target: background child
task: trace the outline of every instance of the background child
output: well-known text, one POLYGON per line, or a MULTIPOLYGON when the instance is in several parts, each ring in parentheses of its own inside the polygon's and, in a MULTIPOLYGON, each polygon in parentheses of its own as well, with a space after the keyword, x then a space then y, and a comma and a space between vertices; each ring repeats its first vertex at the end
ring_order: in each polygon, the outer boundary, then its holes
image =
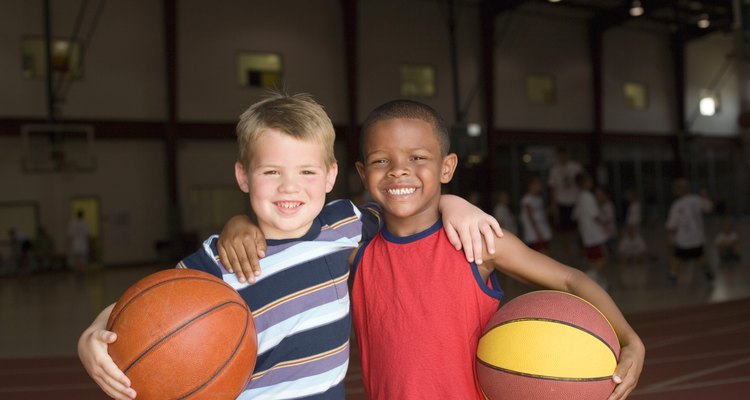
POLYGON ((523 229, 523 239, 531 248, 546 254, 549 252, 549 243, 552 237, 552 231, 549 224, 542 195, 542 184, 539 178, 533 178, 529 181, 526 194, 523 196, 520 202, 521 210, 521 221, 523 229))
POLYGON ((714 239, 714 243, 717 249, 720 260, 723 263, 732 263, 740 261, 739 244, 739 237, 737 233, 733 228, 732 223, 730 219, 725 219, 722 224, 721 230, 714 239))
POLYGON ((617 225, 615 208, 608 191, 603 186, 597 186, 595 190, 595 197, 600 210, 601 219, 608 236, 607 243, 607 249, 610 254, 614 254, 617 232, 617 225))
POLYGON ((606 286, 606 280, 602 272, 607 260, 605 248, 609 236, 606 230, 604 219, 601 212, 598 204, 591 190, 593 186, 593 178, 584 172, 576 177, 576 183, 579 188, 579 193, 574 212, 574 216, 578 223, 578 228, 583 246, 585 256, 588 262, 589 269, 588 274, 604 286, 606 286))
POLYGON ((503 230, 518 235, 519 233, 518 227, 515 216, 510 208, 510 194, 506 191, 500 191, 495 195, 496 203, 493 210, 493 215, 503 228, 503 230))
MULTIPOLYGON (((672 188, 675 195, 675 199, 670 207, 666 227, 670 235, 673 247, 673 253, 670 266, 669 279, 672 284, 677 284, 679 276, 685 264, 694 260, 703 268, 707 281, 713 281, 713 274, 706 262, 704 250, 705 238, 705 231, 703 219, 703 215, 713 210, 713 204, 704 190, 700 196, 690 192, 690 184, 686 179, 682 178, 675 181, 672 188)), ((690 276, 684 278, 689 281, 690 276)))
MULTIPOLYGON (((367 209, 357 209, 350 201, 338 201, 325 204, 325 196, 333 187, 338 172, 333 150, 335 135, 331 122, 320 105, 306 95, 289 96, 278 94, 253 105, 241 117, 237 127, 239 154, 234 170, 238 186, 247 194, 259 228, 269 245, 260 247, 263 256, 263 275, 254 275, 254 286, 241 282, 219 262, 216 235, 204 241, 203 248, 180 262, 177 267, 199 269, 221 278, 235 287, 253 312, 258 340, 258 355, 252 378, 240 397, 254 398, 258 397, 291 399, 315 396, 333 399, 344 399, 344 378, 347 372, 351 324, 349 293, 347 287, 350 256, 360 240, 369 238, 379 228, 378 213, 367 209)), ((101 313, 79 339, 79 356, 90 375, 107 394, 118 399, 134 398, 136 394, 127 378, 112 361, 107 352, 107 345, 116 341, 116 335, 104 329, 112 309, 111 305, 101 313)))
POLYGON ((483 265, 467 264, 452 247, 441 229, 437 202, 442 185, 450 181, 457 165, 457 156, 449 153, 449 133, 445 124, 430 106, 407 100, 396 100, 377 107, 367 118, 362 127, 362 161, 356 165, 366 188, 381 206, 386 226, 356 254, 352 292, 354 321, 362 362, 363 381, 369 399, 484 399, 477 386, 473 368, 478 337, 484 325, 494 312, 502 293, 492 272, 498 271, 538 286, 571 292, 588 300, 602 311, 612 324, 622 344, 620 361, 613 378, 618 384, 610 399, 623 399, 635 386, 642 368, 645 351, 642 343, 606 292, 578 270, 563 265, 531 249, 510 233, 494 243, 498 251, 486 257, 483 265))

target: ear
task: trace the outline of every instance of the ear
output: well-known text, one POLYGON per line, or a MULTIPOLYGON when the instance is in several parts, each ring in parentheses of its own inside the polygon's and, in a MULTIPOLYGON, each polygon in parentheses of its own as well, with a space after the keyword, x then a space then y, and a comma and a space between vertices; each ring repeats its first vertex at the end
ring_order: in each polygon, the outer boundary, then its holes
POLYGON ((247 173, 242 163, 238 161, 235 164, 235 175, 239 188, 245 193, 249 193, 249 184, 248 180, 247 173))
POLYGON ((456 153, 451 153, 443 158, 441 167, 440 180, 441 183, 445 184, 450 182, 453 176, 458 163, 458 159, 456 153))
POLYGON ((336 179, 338 171, 338 168, 337 163, 333 163, 329 168, 327 173, 326 174, 326 193, 330 193, 334 186, 336 179))
POLYGON ((355 162, 355 166, 359 175, 363 185, 366 189, 365 182, 365 168, 364 164, 360 161, 355 162))

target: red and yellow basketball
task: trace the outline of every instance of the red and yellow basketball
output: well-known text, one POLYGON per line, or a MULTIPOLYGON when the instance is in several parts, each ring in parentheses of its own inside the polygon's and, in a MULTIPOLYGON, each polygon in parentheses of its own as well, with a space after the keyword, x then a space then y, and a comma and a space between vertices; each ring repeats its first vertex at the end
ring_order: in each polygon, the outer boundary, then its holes
POLYGON ((106 328, 118 334, 117 340, 108 347, 109 354, 121 370, 128 376, 139 399, 234 399, 239 395, 250 379, 256 360, 257 342, 253 318, 245 302, 235 290, 220 279, 201 271, 182 269, 172 269, 158 272, 141 279, 125 291, 113 309, 106 328))
POLYGON ((536 291, 517 297, 500 308, 490 320, 479 341, 477 352, 477 372, 480 385, 487 398, 491 400, 523 399, 528 400, 576 399, 581 400, 605 400, 611 393, 615 386, 611 378, 615 370, 619 356, 620 346, 613 328, 601 312, 588 302, 574 295, 557 291, 536 291))

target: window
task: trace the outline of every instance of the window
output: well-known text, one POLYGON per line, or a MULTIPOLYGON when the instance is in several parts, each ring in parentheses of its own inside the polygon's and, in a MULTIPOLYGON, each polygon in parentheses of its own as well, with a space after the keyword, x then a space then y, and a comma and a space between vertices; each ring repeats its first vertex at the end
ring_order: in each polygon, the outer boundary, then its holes
POLYGON ((647 89, 645 84, 630 82, 624 83, 624 94, 626 105, 629 108, 635 110, 642 110, 646 109, 648 105, 647 100, 647 89))
POLYGON ((280 55, 272 53, 246 52, 242 52, 237 55, 237 76, 239 84, 244 87, 265 88, 273 89, 281 86, 282 61, 280 55))
POLYGON ((555 102, 556 92, 554 77, 547 75, 536 74, 527 76, 526 82, 527 98, 531 103, 544 104, 551 104, 555 102))
MULTIPOLYGON (((81 78, 82 74, 81 65, 81 47, 79 42, 62 39, 53 39, 51 46, 51 65, 53 76, 67 75, 76 78, 81 78)), ((22 62, 23 76, 28 79, 46 78, 46 56, 47 52, 45 39, 41 37, 27 37, 22 39, 21 47, 22 53, 22 62)))
POLYGON ((400 92, 402 96, 413 97, 430 97, 435 96, 436 92, 435 75, 435 71, 432 66, 418 65, 402 65, 400 71, 401 81, 400 92))

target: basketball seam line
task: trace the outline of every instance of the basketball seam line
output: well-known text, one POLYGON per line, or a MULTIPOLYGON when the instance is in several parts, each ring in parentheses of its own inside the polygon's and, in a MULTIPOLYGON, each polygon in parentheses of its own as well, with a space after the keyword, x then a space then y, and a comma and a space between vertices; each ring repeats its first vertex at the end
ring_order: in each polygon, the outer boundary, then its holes
POLYGON ((152 285, 144 289, 135 295, 124 304, 118 311, 114 318, 112 319, 111 324, 108 324, 107 329, 111 331, 112 326, 114 326, 116 321, 128 306, 133 303, 133 301, 140 297, 144 295, 149 291, 153 289, 163 285, 174 281, 185 280, 191 280, 193 279, 205 281, 215 284, 224 285, 230 288, 236 292, 233 288, 222 281, 200 277, 181 277, 177 278, 174 278, 167 280, 162 281, 152 285))
MULTIPOLYGON (((247 333, 248 320, 251 314, 246 311, 245 314, 245 322, 243 331, 241 337, 231 355, 219 369, 215 371, 213 375, 202 384, 186 394, 182 396, 178 397, 178 400, 186 399, 202 389, 225 369, 228 364, 234 359, 240 347, 244 341, 247 333)), ((240 389, 241 390, 232 397, 235 398, 244 391, 247 381, 246 381, 240 389)), ((245 309, 244 304, 240 304, 243 306, 243 310, 245 309)))
POLYGON ((518 371, 510 370, 489 364, 477 357, 477 361, 483 365, 489 368, 514 375, 515 375, 552 381, 579 382, 586 382, 601 381, 610 380, 612 376, 608 376, 585 378, 574 378, 558 377, 543 375, 527 373, 522 372, 518 371))
MULTIPOLYGON (((619 361, 619 356, 615 353, 615 349, 600 336, 595 333, 577 325, 564 321, 548 318, 537 317, 539 318, 518 318, 506 321, 503 322, 494 326, 482 335, 485 335, 496 328, 513 322, 526 321, 540 321, 556 323, 568 326, 581 331, 585 332, 589 334, 604 344, 610 351, 615 359, 615 361, 619 361)), ((618 346, 619 344, 619 339, 615 332, 615 339, 618 340, 618 346)))

